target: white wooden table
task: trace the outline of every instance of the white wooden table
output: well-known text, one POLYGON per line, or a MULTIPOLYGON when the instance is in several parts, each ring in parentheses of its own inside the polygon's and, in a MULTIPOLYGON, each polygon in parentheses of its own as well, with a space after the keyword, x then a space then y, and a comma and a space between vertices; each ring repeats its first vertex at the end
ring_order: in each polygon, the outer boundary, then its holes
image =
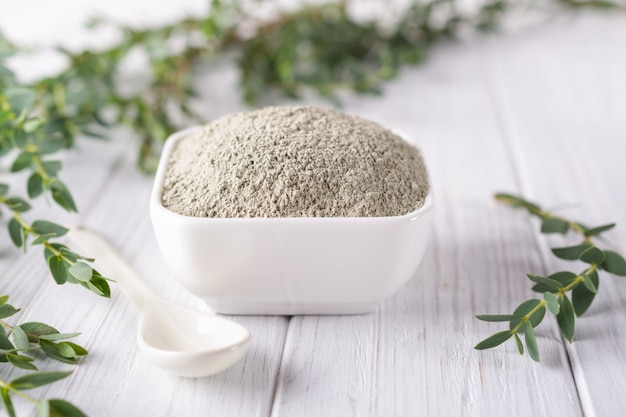
MULTIPOLYGON (((562 244, 561 237, 546 239, 527 216, 494 203, 491 193, 502 190, 523 194, 547 206, 575 203, 561 213, 594 225, 617 221, 618 227, 608 234, 609 244, 622 253, 626 251, 626 16, 585 14, 576 17, 561 17, 508 34, 438 47, 426 65, 404 70, 399 79, 387 85, 383 98, 348 97, 344 110, 379 122, 405 134, 422 149, 429 166, 436 197, 436 214, 431 243, 414 278, 396 295, 370 314, 353 316, 233 317, 253 332, 253 344, 246 358, 225 372, 205 379, 178 379, 153 367, 139 355, 135 341, 136 317, 129 303, 114 288, 111 300, 102 299, 75 286, 55 286, 37 249, 21 255, 4 236, 0 241, 0 292, 12 294, 12 303, 23 308, 19 319, 45 321, 65 331, 82 330, 79 340, 91 353, 68 379, 34 392, 36 396, 69 398, 91 416, 434 416, 623 416, 626 412, 626 279, 602 274, 600 293, 590 311, 577 322, 575 344, 564 343, 552 316, 537 330, 542 363, 518 355, 512 343, 483 353, 472 349, 474 344, 502 327, 473 319, 476 313, 507 313, 532 294, 524 273, 549 274, 565 266, 548 254, 548 246, 562 244)), ((107 143, 83 140, 77 153, 68 156, 62 175, 74 191, 81 214, 71 218, 55 208, 39 207, 28 218, 44 217, 67 223, 81 222, 103 233, 155 290, 178 303, 204 307, 177 283, 161 259, 152 231, 147 207, 152 180, 134 169, 135 143, 122 135, 107 143)), ((90 9, 79 2, 23 2, 1 6, 0 27, 24 39, 58 38, 74 32, 90 9), (44 10, 33 15, 28 4, 43 4, 44 10), (64 18, 53 11, 72 3, 64 18)), ((220 75, 208 80, 207 114, 208 118, 244 108, 235 95, 236 78, 222 67, 220 75)), ((145 1, 111 1, 95 8, 110 8, 115 16, 168 16, 145 1)), ((19 403, 19 415, 35 415, 29 404, 19 403)), ((45 370, 73 368, 64 364, 46 363, 45 370)), ((19 374, 3 365, 0 370, 5 377, 19 374)), ((201 10, 204 2, 190 1, 193 10, 201 10)))

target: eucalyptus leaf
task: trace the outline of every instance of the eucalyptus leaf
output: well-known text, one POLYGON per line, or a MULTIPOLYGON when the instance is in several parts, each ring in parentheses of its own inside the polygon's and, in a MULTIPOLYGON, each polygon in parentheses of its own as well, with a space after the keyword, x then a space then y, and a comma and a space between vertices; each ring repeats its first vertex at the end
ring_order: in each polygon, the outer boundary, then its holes
POLYGON ((51 417, 50 414, 50 405, 48 400, 46 399, 47 400, 42 400, 37 404, 36 413, 36 417, 51 417))
POLYGON ((9 304, 2 304, 4 305, 0 305, 0 319, 3 319, 11 316, 17 313, 19 310, 9 304))
POLYGON ((559 298, 560 310, 557 316, 557 321, 560 329, 565 338, 571 343, 573 341, 575 329, 575 313, 572 304, 567 296, 561 295, 559 298))
POLYGON ((605 253, 600 249, 594 246, 587 248, 584 252, 582 252, 579 258, 582 261, 591 264, 601 264, 605 259, 605 253))
POLYGON ((585 235, 589 237, 598 235, 615 227, 617 223, 610 223, 612 224, 608 224, 585 230, 585 235))
POLYGON ((524 331, 526 346, 528 352, 530 357, 537 362, 541 361, 540 360, 535 332, 533 327, 529 321, 525 322, 524 331))
POLYGON ((58 344, 52 341, 40 340, 40 345, 42 350, 45 354, 51 358, 58 360, 58 361, 70 364, 76 364, 77 360, 74 358, 69 358, 61 354, 59 351, 60 348, 58 344))
POLYGON ((64 235, 70 230, 62 226, 52 222, 43 220, 37 220, 32 223, 31 227, 34 232, 40 235, 51 235, 54 237, 59 237, 64 235))
POLYGON ((13 404, 7 387, 2 387, 0 390, 0 398, 8 415, 11 417, 15 417, 16 416, 13 404))
POLYGON ((586 288, 589 291, 593 293, 597 293, 597 289, 595 285, 587 273, 582 273, 581 276, 583 279, 583 284, 586 288))
POLYGON ((20 390, 27 390, 50 384, 71 375, 71 372, 56 372, 41 372, 24 375, 11 380, 9 384, 12 388, 20 390))
POLYGON ((13 339, 16 349, 21 350, 27 349, 30 345, 28 338, 26 334, 23 329, 19 326, 15 326, 13 329, 13 339))
POLYGON ((482 350, 492 348, 501 344, 505 342, 513 336, 513 332, 509 331, 502 331, 496 333, 489 337, 478 343, 474 348, 478 350, 482 350))
POLYGON ((49 399, 50 409, 51 413, 55 416, 62 417, 87 417, 82 411, 72 404, 64 400, 58 399, 49 399))
POLYGON ((46 334, 40 335, 40 339, 44 340, 55 341, 67 339, 75 337, 81 334, 82 333, 76 332, 74 333, 56 333, 46 334))
POLYGON ((36 336, 49 335, 60 333, 56 329, 47 324, 39 322, 28 322, 21 325, 22 329, 28 334, 31 334, 36 336))
POLYGON ((9 209, 18 212, 23 212, 27 211, 31 209, 31 205, 28 202, 21 198, 17 197, 6 198, 5 203, 9 209))
POLYGON ((6 96, 13 111, 18 114, 25 110, 29 109, 33 106, 35 99, 35 93, 30 89, 19 87, 10 87, 5 90, 6 96))
POLYGON ((22 355, 7 353, 6 356, 7 360, 14 366, 21 369, 37 371, 39 369, 35 365, 31 363, 34 359, 30 357, 22 355))
POLYGON ((52 196, 55 202, 60 206, 66 210, 70 212, 76 212, 77 210, 75 203, 66 185, 58 179, 54 179, 50 184, 50 188, 52 192, 52 196))
POLYGON ((519 354, 522 355, 524 354, 524 347, 517 333, 514 333, 514 337, 519 354))
POLYGON ((507 322, 518 317, 511 315, 476 315, 475 317, 479 320, 485 321, 488 322, 507 322))
POLYGON ((17 172, 22 170, 28 167, 31 163, 33 159, 34 154, 27 152, 21 152, 16 158, 13 162, 10 168, 10 172, 17 172))
POLYGON ((600 267, 610 273, 621 276, 626 276, 626 260, 619 254, 613 251, 607 250, 604 251, 605 255, 605 259, 603 263, 600 267))
POLYGON ((70 267, 68 271, 71 275, 79 281, 86 282, 91 281, 93 274, 93 270, 90 266, 83 262, 77 262, 70 267))
POLYGON ((43 193, 44 189, 44 179, 39 173, 35 172, 29 178, 27 182, 27 190, 29 198, 33 199, 39 196, 43 193))
POLYGON ((559 281, 549 278, 531 274, 526 274, 527 276, 530 280, 539 284, 542 284, 554 290, 557 290, 563 288, 563 286, 559 281))
POLYGON ((8 229, 11 240, 16 247, 21 248, 24 244, 24 232, 22 227, 18 221, 14 218, 11 218, 8 223, 8 229))
POLYGON ((68 276, 68 268, 61 256, 56 255, 52 255, 47 259, 49 269, 55 281, 59 284, 63 284, 67 282, 68 276))
MULTIPOLYGON (((589 291, 585 285, 580 285, 573 289, 572 294, 572 303, 576 316, 580 317, 586 312, 592 303, 597 293, 589 291)), ((597 273, 595 271, 587 275, 596 288, 596 292, 599 287, 599 278, 597 273)))
POLYGON ((554 255, 561 259, 568 260, 575 260, 579 259, 582 253, 593 245, 587 243, 583 243, 578 245, 566 247, 554 248, 551 249, 554 255))
POLYGON ((543 219, 541 226, 541 232, 545 234, 556 233, 562 233, 560 234, 566 233, 569 229, 569 224, 565 221, 561 219, 552 217, 548 217, 543 219))
POLYGON ((547 290, 544 294, 544 299, 546 302, 547 307, 554 315, 558 315, 560 309, 560 305, 555 295, 548 291, 547 290))

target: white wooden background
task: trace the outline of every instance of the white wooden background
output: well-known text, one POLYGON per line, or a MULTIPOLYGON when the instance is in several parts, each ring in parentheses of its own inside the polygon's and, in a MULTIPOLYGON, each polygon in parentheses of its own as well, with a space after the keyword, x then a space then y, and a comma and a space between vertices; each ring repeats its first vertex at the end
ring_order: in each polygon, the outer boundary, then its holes
MULTIPOLYGON (((506 313, 532 294, 524 273, 549 274, 564 266, 547 254, 548 245, 562 245, 562 238, 546 240, 526 216, 495 204, 490 195, 499 190, 521 193, 550 207, 573 202, 561 212, 592 225, 616 221, 619 228, 609 233, 609 244, 622 253, 626 251, 626 16, 585 13, 556 17, 503 35, 440 46, 424 66, 404 70, 399 79, 387 85, 383 98, 347 97, 344 110, 372 119, 407 135, 424 151, 436 196, 436 214, 431 243, 417 273, 405 288, 371 314, 354 316, 234 317, 253 332, 253 344, 245 359, 224 373, 198 380, 174 378, 152 366, 139 355, 135 341, 136 317, 129 303, 115 289, 111 300, 102 299, 76 287, 54 285, 37 250, 23 256, 3 237, 0 241, 0 293, 10 293, 14 304, 23 308, 19 319, 46 321, 64 331, 83 331, 79 339, 91 353, 69 378, 33 393, 38 396, 69 398, 91 416, 467 416, 622 416, 626 410, 626 280, 604 274, 595 304, 577 324, 575 344, 564 343, 552 316, 537 330, 542 363, 518 355, 513 344, 483 353, 471 349, 475 343, 501 328, 473 319, 475 313, 506 313)), ((196 307, 203 306, 176 283, 161 259, 151 228, 147 206, 152 181, 134 169, 135 142, 121 134, 110 143, 82 140, 79 151, 68 156, 62 175, 74 191, 81 214, 71 218, 56 209, 38 207, 28 219, 44 216, 69 223, 83 223, 105 234, 152 287, 172 300, 196 307)), ((122 1, 95 2, 26 0, 2 5, 0 27, 8 34, 27 41, 76 43, 81 21, 96 9, 125 20, 167 20, 183 10, 203 11, 204 1, 189 1, 187 10, 174 2, 122 1)), ((202 81, 208 118, 243 108, 235 93, 236 77, 227 62, 202 81)), ((22 72, 53 70, 56 64, 52 56, 18 64, 22 72)), ((19 402, 19 415, 35 415, 30 405, 19 402)), ((44 369, 69 369, 66 365, 49 363, 44 369)), ((3 378, 18 374, 2 366, 3 378)))

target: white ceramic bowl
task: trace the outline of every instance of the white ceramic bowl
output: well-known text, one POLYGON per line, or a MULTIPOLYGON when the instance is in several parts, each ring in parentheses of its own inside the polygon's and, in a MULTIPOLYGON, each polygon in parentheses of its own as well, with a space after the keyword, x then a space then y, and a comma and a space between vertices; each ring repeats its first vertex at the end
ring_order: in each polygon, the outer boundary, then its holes
POLYGON ((167 140, 160 161, 151 196, 150 211, 157 240, 165 260, 176 276, 187 289, 202 299, 217 312, 228 314, 349 314, 364 313, 374 309, 378 303, 395 293, 411 278, 418 266, 424 253, 429 235, 433 211, 433 197, 429 194, 422 208, 402 216, 358 218, 199 218, 180 215, 164 207, 161 200, 163 182, 170 153, 179 140, 200 129, 196 127, 176 133, 167 140))

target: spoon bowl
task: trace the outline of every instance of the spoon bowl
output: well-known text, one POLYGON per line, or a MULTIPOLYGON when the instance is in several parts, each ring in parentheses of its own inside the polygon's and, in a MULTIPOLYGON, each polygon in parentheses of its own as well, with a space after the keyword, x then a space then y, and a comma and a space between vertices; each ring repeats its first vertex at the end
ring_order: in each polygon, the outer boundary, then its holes
POLYGON ((186 308, 159 297, 146 285, 122 259, 120 255, 99 235, 84 228, 75 227, 68 234, 69 240, 83 251, 98 256, 97 264, 107 275, 115 279, 119 288, 128 296, 138 310, 139 316, 137 338, 138 346, 147 359, 155 365, 177 376, 192 377, 199 377, 211 375, 223 371, 243 357, 249 347, 251 339, 249 331, 241 325, 221 317, 186 308))
POLYGON ((246 328, 232 321, 216 316, 212 316, 168 302, 162 302, 146 308, 139 321, 137 336, 138 347, 151 362, 175 375, 186 377, 198 377, 215 374, 226 369, 236 362, 246 353, 252 338, 246 328))

